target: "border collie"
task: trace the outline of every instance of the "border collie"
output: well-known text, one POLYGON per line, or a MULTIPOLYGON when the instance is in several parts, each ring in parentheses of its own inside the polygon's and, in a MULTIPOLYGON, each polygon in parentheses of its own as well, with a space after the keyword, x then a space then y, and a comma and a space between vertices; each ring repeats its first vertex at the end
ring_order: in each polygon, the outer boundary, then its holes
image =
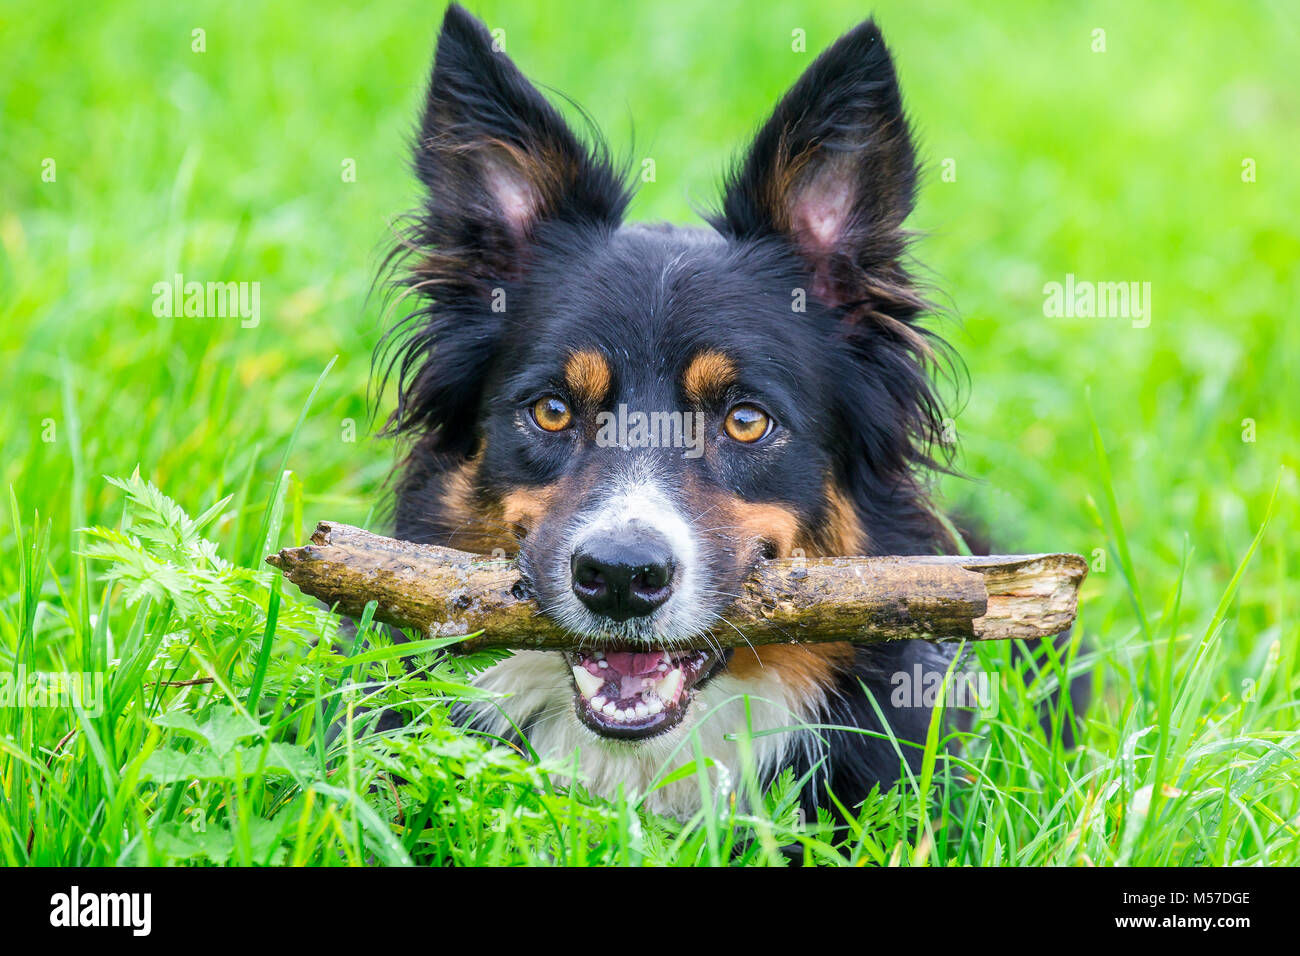
MULTIPOLYGON (((517 652, 480 674, 478 684, 506 696, 456 708, 463 722, 577 766, 584 785, 599 794, 646 792, 662 774, 702 753, 717 771, 739 769, 736 734, 753 729, 753 755, 766 782, 788 766, 805 782, 804 805, 855 804, 918 764, 931 706, 890 706, 893 674, 944 673, 955 650, 920 640, 856 647, 847 643, 771 645, 719 652, 712 639, 724 611, 758 560, 780 556, 943 553, 955 547, 931 503, 928 477, 947 465, 940 440, 944 412, 933 382, 945 346, 920 323, 928 308, 908 272, 906 219, 913 207, 918 168, 891 57, 874 22, 862 22, 820 55, 779 103, 723 184, 720 204, 700 228, 624 223, 631 178, 600 143, 584 142, 467 12, 455 4, 446 11, 414 148, 414 169, 427 194, 394 256, 402 294, 418 307, 392 330, 380 355, 398 381, 399 401, 387 428, 407 450, 396 476, 395 534, 409 540, 517 556, 524 581, 544 612, 574 635, 573 652, 517 652)), ((690 779, 652 791, 648 807, 683 816, 698 808, 698 783, 690 779)))

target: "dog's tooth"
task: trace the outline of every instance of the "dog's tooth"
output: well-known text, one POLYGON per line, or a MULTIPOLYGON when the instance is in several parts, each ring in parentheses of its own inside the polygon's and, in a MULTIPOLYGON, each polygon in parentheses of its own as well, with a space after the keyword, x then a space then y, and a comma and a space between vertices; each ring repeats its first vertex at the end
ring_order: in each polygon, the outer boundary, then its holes
POLYGON ((609 665, 607 661, 603 659, 598 659, 597 666, 602 669, 605 669, 609 667, 609 665))
POLYGON ((674 669, 658 683, 656 689, 659 696, 665 703, 672 703, 681 689, 683 681, 683 675, 681 669, 674 669))
POLYGON ((635 709, 636 716, 643 718, 649 715, 649 708, 644 702, 637 702, 635 709))
POLYGON ((601 711, 607 702, 605 697, 603 695, 599 695, 591 699, 590 704, 593 710, 601 711))
POLYGON ((608 716, 613 717, 618 713, 618 709, 613 702, 607 702, 602 709, 603 713, 608 716))
POLYGON ((572 671, 576 685, 583 697, 592 698, 604 687, 605 681, 589 672, 585 667, 575 666, 572 671))
POLYGON ((662 673, 668 671, 668 664, 661 661, 657 666, 657 670, 662 673))
POLYGON ((663 712, 664 708, 663 704, 658 700, 652 700, 647 707, 647 713, 652 716, 663 712))

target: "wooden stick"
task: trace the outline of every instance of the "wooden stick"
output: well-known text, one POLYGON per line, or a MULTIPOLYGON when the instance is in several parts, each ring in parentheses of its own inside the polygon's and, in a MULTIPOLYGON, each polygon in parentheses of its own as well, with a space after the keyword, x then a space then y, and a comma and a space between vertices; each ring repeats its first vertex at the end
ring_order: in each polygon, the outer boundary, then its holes
MULTIPOLYGON (((724 617, 732 626, 715 627, 708 641, 717 646, 788 642, 852 641, 858 643, 917 638, 944 640, 1035 639, 1065 631, 1075 619, 1079 586, 1088 570, 1082 557, 1071 553, 1009 556, 942 556, 797 558, 762 561, 724 617)), ((541 613, 521 581, 514 562, 387 538, 344 524, 321 521, 307 546, 286 549, 265 558, 305 592, 331 605, 340 613, 358 618, 369 600, 378 601, 374 619, 436 637, 483 632, 456 648, 567 649, 578 641, 541 613)))

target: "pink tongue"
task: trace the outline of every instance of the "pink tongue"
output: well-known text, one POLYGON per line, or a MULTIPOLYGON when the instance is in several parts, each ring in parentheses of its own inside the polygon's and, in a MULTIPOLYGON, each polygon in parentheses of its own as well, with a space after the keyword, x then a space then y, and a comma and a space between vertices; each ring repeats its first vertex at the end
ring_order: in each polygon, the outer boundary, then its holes
POLYGON ((628 652, 606 652, 605 658, 610 669, 625 677, 632 677, 658 673, 657 668, 660 663, 671 663, 666 653, 662 651, 653 651, 644 653, 628 652))

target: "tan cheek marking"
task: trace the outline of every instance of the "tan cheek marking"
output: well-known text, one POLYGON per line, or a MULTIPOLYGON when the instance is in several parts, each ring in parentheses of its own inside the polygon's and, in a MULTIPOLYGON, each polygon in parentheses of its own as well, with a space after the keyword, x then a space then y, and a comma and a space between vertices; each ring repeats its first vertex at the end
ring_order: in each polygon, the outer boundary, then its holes
POLYGON ((445 513, 454 520, 465 520, 474 516, 476 509, 474 502, 474 481, 481 461, 476 457, 465 462, 445 474, 441 496, 441 502, 445 513))
POLYGON ((502 520, 509 526, 517 526, 526 533, 531 531, 550 510, 555 496, 555 488, 549 485, 536 488, 524 488, 513 490, 502 497, 502 520))
POLYGON ((481 461, 481 453, 445 474, 440 498, 442 526, 446 528, 447 542, 451 547, 476 553, 488 554, 499 548, 512 552, 516 545, 513 537, 502 523, 499 508, 483 500, 476 491, 475 484, 481 461))
POLYGON ((838 488, 828 484, 827 493, 830 508, 828 522, 830 537, 830 544, 835 555, 856 555, 865 554, 868 549, 868 537, 859 517, 855 506, 847 494, 838 488))
MULTIPOLYGON (((778 644, 736 648, 728 664, 728 673, 740 679, 777 679, 789 686, 799 695, 813 695, 829 691, 838 674, 853 668, 854 650, 852 644, 836 642, 816 645, 796 645, 778 644)), ((811 538, 793 511, 776 504, 747 502, 726 494, 700 494, 694 483, 688 480, 687 489, 692 505, 702 513, 714 509, 726 518, 718 523, 729 525, 726 535, 744 541, 766 540, 772 543, 781 557, 789 556, 792 549, 811 538)), ((843 530, 847 533, 858 525, 847 497, 840 495, 831 507, 837 521, 845 522, 843 530)), ((809 544, 807 554, 813 556, 820 552, 809 544)))
POLYGON ((803 548, 807 557, 861 555, 867 552, 867 536, 852 502, 848 495, 828 480, 825 490, 827 511, 822 527, 814 534, 802 534, 795 546, 803 548))
POLYGON ((735 518, 735 533, 742 538, 759 539, 768 542, 775 548, 777 558, 789 556, 800 536, 800 523, 797 514, 782 506, 768 503, 753 503, 736 500, 732 507, 735 518))
POLYGON ((825 487, 826 514, 817 528, 804 527, 797 513, 780 504, 749 502, 721 491, 704 492, 691 477, 686 476, 685 491, 691 510, 700 515, 720 515, 716 522, 723 530, 723 535, 744 544, 761 541, 771 543, 778 557, 789 557, 797 549, 806 557, 848 556, 866 554, 869 549, 869 539, 849 495, 828 480, 825 487))
POLYGON ((737 373, 736 366, 731 359, 719 352, 707 350, 699 353, 693 358, 683 373, 682 382, 684 392, 691 401, 701 405, 709 399, 719 397, 734 383, 737 373))
POLYGON ((609 394, 612 378, 608 362, 600 353, 590 350, 572 353, 565 364, 565 380, 575 399, 590 405, 597 405, 603 402, 609 394))
POLYGON ((718 536, 740 546, 737 556, 741 562, 757 556, 757 552, 743 553, 744 548, 757 548, 759 541, 770 543, 777 557, 788 556, 802 534, 799 518, 794 512, 783 506, 771 503, 750 502, 713 486, 704 485, 688 472, 683 478, 683 492, 689 510, 700 517, 698 524, 705 528, 715 528, 718 536))
POLYGON ((839 674, 852 668, 854 657, 853 646, 847 642, 811 645, 775 644, 736 648, 727 666, 727 673, 741 680, 778 679, 801 695, 810 695, 829 691, 839 674))

